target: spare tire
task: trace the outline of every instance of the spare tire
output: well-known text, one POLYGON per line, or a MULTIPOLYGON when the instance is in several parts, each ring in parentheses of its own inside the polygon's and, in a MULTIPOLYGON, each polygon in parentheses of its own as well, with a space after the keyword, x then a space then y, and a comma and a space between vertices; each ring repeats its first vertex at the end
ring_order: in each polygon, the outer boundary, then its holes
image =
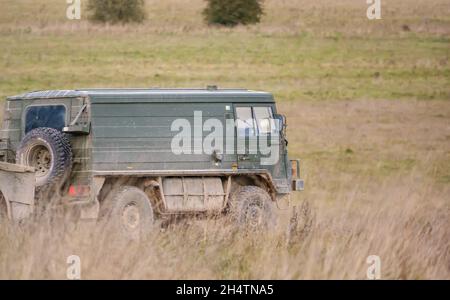
POLYGON ((59 183, 70 174, 72 167, 72 150, 69 139, 64 133, 52 128, 36 128, 27 133, 21 142, 16 152, 16 159, 17 163, 35 168, 36 174, 36 187, 47 187, 59 183))

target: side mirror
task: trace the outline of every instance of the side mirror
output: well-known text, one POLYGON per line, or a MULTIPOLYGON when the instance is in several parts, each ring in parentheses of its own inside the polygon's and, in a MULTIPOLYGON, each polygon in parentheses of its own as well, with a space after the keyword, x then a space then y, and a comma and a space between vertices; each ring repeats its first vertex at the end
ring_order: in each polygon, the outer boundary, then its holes
POLYGON ((274 114, 274 118, 276 121, 276 125, 279 132, 283 132, 283 134, 287 125, 286 122, 286 117, 284 115, 278 114, 274 114))

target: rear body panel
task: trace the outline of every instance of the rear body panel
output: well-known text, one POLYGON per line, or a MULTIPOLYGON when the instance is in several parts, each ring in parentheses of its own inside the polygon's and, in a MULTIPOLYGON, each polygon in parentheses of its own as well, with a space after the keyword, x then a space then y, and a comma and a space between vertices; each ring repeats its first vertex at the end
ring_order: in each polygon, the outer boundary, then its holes
MULTIPOLYGON (((190 124, 194 124, 194 112, 201 112, 204 119, 214 118, 224 122, 226 103, 167 103, 134 103, 130 104, 118 103, 92 103, 92 152, 93 170, 99 171, 136 170, 162 170, 229 169, 235 161, 234 155, 225 155, 221 164, 217 166, 212 162, 210 155, 204 153, 198 154, 174 154, 171 148, 171 143, 177 132, 171 130, 172 123, 178 119, 188 120, 190 124)), ((192 135, 192 148, 206 137, 207 133, 203 132, 197 139, 192 135)))

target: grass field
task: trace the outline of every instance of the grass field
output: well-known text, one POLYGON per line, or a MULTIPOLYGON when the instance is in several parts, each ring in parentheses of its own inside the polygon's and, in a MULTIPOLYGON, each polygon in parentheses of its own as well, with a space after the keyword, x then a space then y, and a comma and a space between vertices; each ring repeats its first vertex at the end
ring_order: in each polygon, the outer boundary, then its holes
POLYGON ((64 89, 90 87, 202 87, 212 83, 222 87, 241 87, 271 91, 276 95, 280 111, 288 116, 288 135, 291 156, 302 158, 307 190, 296 197, 299 203, 308 202, 312 211, 303 215, 302 222, 309 220, 296 234, 270 233, 245 238, 217 222, 203 222, 189 227, 180 226, 153 237, 152 243, 137 245, 113 244, 97 230, 68 230, 59 227, 52 236, 48 234, 50 224, 22 229, 18 232, 9 228, 0 230, 0 278, 65 278, 65 258, 74 252, 82 257, 84 278, 327 278, 366 278, 367 255, 379 255, 382 261, 382 278, 450 278, 450 6, 447 0, 414 1, 410 0, 382 1, 382 20, 369 21, 366 17, 366 0, 331 1, 281 0, 265 0, 266 13, 260 24, 248 27, 225 28, 207 27, 201 20, 202 0, 147 0, 148 21, 141 25, 111 26, 90 25, 86 20, 72 21, 65 19, 65 1, 55 0, 0 0, 0 97, 41 89, 64 89))

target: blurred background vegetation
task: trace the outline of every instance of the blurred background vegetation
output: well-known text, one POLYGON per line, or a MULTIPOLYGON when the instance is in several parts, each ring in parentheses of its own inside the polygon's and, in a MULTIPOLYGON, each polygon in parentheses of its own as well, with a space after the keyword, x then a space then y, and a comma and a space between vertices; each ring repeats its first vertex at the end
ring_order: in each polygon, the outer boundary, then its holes
POLYGON ((140 23, 144 21, 146 16, 145 7, 145 0, 88 0, 87 9, 89 13, 88 17, 91 21, 96 22, 115 24, 120 23, 140 23))
POLYGON ((246 25, 259 23, 263 12, 263 0, 206 0, 207 4, 206 8, 202 11, 206 22, 209 24, 221 25, 226 26, 246 25))

